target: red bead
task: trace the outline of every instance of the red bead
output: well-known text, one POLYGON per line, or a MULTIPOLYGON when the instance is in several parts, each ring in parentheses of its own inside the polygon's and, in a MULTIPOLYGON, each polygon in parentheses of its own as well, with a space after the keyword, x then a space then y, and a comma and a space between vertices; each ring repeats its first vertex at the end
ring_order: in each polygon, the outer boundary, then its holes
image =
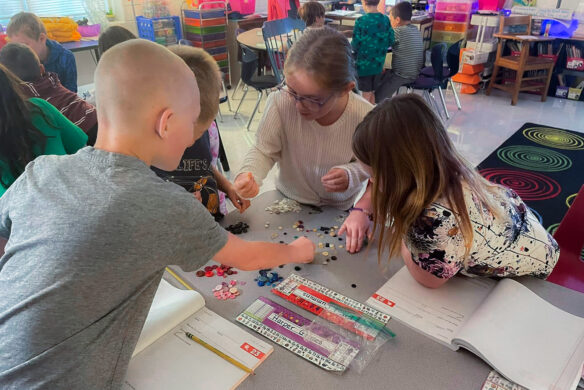
POLYGON ((206 277, 210 277, 214 276, 214 273, 211 269, 209 272, 208 270, 205 274, 206 277))
POLYGON ((196 272, 196 276, 198 277, 202 277, 205 276, 205 271, 200 270, 196 272))

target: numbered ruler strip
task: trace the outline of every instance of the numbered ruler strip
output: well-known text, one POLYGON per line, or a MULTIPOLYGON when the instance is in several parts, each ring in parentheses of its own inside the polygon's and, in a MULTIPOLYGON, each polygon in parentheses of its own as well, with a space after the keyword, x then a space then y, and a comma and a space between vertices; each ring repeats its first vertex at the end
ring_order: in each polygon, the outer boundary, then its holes
POLYGON ((239 322, 305 359, 327 370, 341 372, 345 370, 361 348, 360 344, 345 338, 339 334, 321 325, 316 324, 292 311, 285 308, 264 297, 260 297, 235 319, 239 322), (327 334, 332 337, 324 339, 317 334, 327 334))
MULTIPOLYGON (((275 287, 272 292, 294 303, 296 303, 288 298, 304 286, 309 288, 327 297, 331 300, 340 303, 381 322, 386 325, 390 318, 389 315, 348 297, 327 288, 317 283, 302 277, 296 274, 292 274, 275 287)), ((328 304, 326 301, 314 297, 310 302, 324 309, 329 309, 328 304)), ((300 306, 315 313, 320 314, 319 312, 310 309, 304 305, 300 306)), ((304 294, 301 298, 305 299, 309 297, 304 294)))

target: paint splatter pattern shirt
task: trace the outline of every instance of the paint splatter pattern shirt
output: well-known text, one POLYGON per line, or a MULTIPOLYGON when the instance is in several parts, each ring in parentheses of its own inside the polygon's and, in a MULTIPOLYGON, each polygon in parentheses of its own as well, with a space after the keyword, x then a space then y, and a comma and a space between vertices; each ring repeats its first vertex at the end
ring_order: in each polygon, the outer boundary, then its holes
POLYGON ((413 261, 423 269, 438 277, 447 279, 455 275, 459 271, 468 276, 509 277, 528 275, 545 278, 550 274, 559 257, 559 248, 556 242, 513 190, 502 187, 498 194, 493 194, 493 201, 501 205, 504 211, 504 218, 496 218, 469 188, 464 186, 464 196, 473 230, 473 241, 469 254, 465 259, 465 242, 454 213, 445 199, 439 199, 428 207, 416 221, 406 235, 406 245, 411 252, 413 261))

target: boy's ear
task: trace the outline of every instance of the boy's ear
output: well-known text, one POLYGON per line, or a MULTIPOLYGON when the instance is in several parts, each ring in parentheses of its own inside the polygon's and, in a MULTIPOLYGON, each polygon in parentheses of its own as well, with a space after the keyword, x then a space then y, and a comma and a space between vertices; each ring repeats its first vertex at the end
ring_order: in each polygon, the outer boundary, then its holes
POLYGON ((168 138, 168 122, 170 118, 173 114, 172 110, 169 108, 165 108, 162 112, 158 117, 156 121, 155 127, 155 131, 159 138, 164 139, 168 138))
POLYGON ((353 81, 352 81, 345 85, 344 92, 349 93, 347 92, 351 92, 356 86, 356 83, 353 81))
POLYGON ((39 37, 38 41, 44 44, 45 42, 46 44, 47 37, 46 33, 42 33, 42 31, 39 36, 39 37))

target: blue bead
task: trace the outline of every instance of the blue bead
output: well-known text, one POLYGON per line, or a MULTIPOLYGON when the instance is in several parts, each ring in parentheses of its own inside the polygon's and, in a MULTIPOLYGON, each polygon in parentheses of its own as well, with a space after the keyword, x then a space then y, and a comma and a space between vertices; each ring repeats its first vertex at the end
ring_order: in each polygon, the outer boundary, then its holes
POLYGON ((265 282, 263 281, 258 281, 257 284, 258 286, 263 287, 265 284, 265 282))

